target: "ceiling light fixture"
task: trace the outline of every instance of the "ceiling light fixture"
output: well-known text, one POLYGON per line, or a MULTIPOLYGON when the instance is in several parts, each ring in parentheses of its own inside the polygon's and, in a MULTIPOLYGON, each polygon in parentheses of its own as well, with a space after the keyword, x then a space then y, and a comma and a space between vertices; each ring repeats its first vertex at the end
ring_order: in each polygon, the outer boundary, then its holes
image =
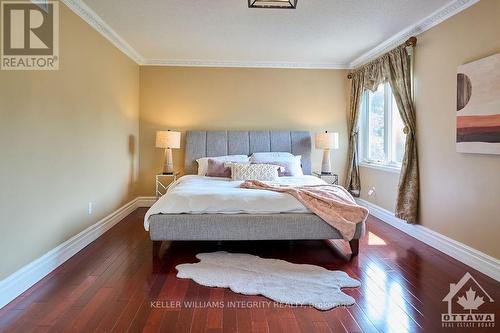
POLYGON ((297 5, 298 0, 248 0, 248 4, 249 8, 259 8, 280 9, 295 9, 297 5))

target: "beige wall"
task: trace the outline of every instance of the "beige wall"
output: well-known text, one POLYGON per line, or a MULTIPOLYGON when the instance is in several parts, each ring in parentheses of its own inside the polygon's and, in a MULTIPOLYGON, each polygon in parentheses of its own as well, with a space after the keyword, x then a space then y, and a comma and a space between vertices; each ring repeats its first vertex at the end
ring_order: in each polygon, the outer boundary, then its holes
POLYGON ((0 150, 1 154, 0 173, 0 280, 16 270, 52 249, 100 219, 134 197, 138 160, 139 67, 62 4, 60 11, 60 71, 0 71, 0 150), (94 202, 94 211, 92 215, 87 215, 87 202, 94 202))
MULTIPOLYGON (((424 226, 500 259, 500 247, 498 239, 500 232, 500 156, 457 153, 455 148, 456 94, 456 74, 457 66, 500 52, 500 0, 484 0, 419 36, 415 59, 415 91, 417 118, 421 184, 420 223, 424 226)), ((375 170, 362 169, 363 194, 365 199, 367 189, 373 185, 377 186, 377 198, 371 200, 383 207, 393 211, 398 174, 388 174, 375 170)))
MULTIPOLYGON (((141 195, 154 195, 154 175, 161 170, 163 151, 154 147, 156 130, 227 129, 304 129, 314 132, 328 130, 340 132, 341 149, 332 152, 333 168, 343 179, 346 159, 346 71, 342 70, 257 69, 226 68, 141 67, 140 72, 141 101, 140 138, 140 169, 141 195)), ((181 149, 174 152, 175 169, 182 170, 184 153, 181 149)), ((313 170, 319 170, 322 151, 314 150, 313 161, 313 170)))
POLYGON ((362 190, 360 196, 360 198, 371 202, 390 211, 394 211, 395 207, 397 188, 399 180, 399 172, 389 171, 383 171, 370 167, 360 166, 360 170, 362 190), (372 188, 374 188, 374 192, 370 197, 367 192, 372 188))

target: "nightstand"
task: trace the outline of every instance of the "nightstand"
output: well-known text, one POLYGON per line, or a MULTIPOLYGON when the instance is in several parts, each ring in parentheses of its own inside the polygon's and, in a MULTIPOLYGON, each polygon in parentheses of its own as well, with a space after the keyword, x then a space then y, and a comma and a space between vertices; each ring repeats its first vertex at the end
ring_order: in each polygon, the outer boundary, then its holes
POLYGON ((329 184, 336 185, 338 185, 338 175, 336 174, 322 174, 317 172, 313 172, 313 175, 319 178, 320 178, 329 184))
POLYGON ((178 174, 179 173, 175 173, 173 174, 157 174, 156 177, 156 192, 155 190, 156 197, 160 197, 164 195, 167 191, 171 184, 176 181, 178 174))

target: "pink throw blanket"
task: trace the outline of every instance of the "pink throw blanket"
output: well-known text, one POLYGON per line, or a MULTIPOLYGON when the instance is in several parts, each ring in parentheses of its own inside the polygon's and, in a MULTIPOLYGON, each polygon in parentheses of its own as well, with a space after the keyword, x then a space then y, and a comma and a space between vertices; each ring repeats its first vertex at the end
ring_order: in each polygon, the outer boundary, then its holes
POLYGON ((266 190, 287 193, 293 196, 313 212, 334 228, 338 230, 345 240, 352 240, 354 236, 357 224, 365 221, 369 213, 367 209, 356 204, 352 196, 343 187, 333 185, 295 186, 287 186, 273 185, 255 180, 248 180, 240 185, 241 188, 266 190))

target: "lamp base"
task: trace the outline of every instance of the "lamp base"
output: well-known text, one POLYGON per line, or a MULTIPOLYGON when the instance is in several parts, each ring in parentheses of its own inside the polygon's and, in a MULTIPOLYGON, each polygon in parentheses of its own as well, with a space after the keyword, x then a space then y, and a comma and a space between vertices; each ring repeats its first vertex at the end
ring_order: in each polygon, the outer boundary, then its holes
POLYGON ((163 174, 173 174, 173 168, 172 149, 170 148, 166 148, 165 151, 165 162, 163 170, 163 174))
POLYGON ((322 166, 321 170, 321 174, 331 174, 332 172, 330 157, 330 151, 329 149, 325 149, 323 153, 322 166))

